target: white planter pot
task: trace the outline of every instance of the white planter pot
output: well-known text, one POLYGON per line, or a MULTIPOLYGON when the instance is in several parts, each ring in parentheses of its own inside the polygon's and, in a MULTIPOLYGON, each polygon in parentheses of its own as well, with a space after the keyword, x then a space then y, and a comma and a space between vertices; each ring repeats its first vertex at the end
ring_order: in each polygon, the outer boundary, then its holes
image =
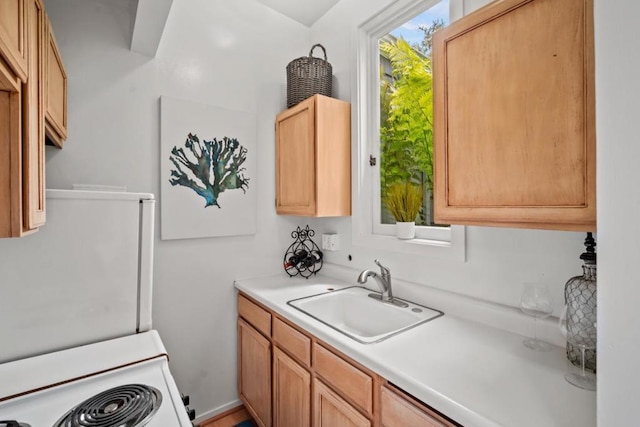
POLYGON ((415 222, 396 222, 396 232, 397 238, 405 240, 412 239, 415 237, 415 222))

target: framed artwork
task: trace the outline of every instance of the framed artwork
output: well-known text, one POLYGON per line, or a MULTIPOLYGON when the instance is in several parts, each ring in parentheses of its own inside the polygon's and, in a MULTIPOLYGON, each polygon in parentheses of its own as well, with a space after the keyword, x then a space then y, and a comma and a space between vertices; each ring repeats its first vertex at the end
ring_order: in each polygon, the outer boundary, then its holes
POLYGON ((161 240, 256 234, 256 118, 254 114, 163 96, 161 100, 161 199, 161 240))

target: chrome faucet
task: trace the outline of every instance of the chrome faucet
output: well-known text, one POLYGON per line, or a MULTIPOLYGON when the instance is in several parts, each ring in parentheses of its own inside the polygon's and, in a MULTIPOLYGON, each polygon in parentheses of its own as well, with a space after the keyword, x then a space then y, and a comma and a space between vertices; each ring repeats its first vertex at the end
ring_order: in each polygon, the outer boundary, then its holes
POLYGON ((373 277, 377 283, 381 291, 380 295, 376 294, 369 294, 369 297, 381 300, 381 301, 404 307, 409 306, 402 301, 393 298, 391 278, 390 270, 384 266, 376 259, 374 262, 380 269, 380 274, 377 273, 371 270, 365 270, 361 272, 357 279, 358 283, 362 284, 366 283, 369 277, 373 277))

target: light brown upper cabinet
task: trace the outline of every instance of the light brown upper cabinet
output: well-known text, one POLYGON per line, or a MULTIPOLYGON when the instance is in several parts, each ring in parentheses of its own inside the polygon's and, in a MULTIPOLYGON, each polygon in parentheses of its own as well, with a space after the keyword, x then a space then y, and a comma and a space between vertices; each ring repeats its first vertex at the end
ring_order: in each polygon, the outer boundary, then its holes
POLYGON ((63 132, 57 132, 60 143, 66 136, 66 76, 49 27, 42 0, 0 0, 0 237, 19 237, 35 231, 45 223, 45 118, 47 105, 46 92, 47 53, 52 45, 55 49, 60 71, 53 72, 63 78, 62 90, 63 108, 55 103, 54 116, 62 111, 60 122, 64 124, 63 132))
POLYGON ((24 82, 26 82, 28 73, 27 68, 27 50, 26 0, 0 0, 0 56, 9 66, 13 71, 16 76, 24 82))
POLYGON ((351 184, 350 103, 320 95, 315 95, 293 107, 282 112, 276 117, 276 212, 280 214, 319 217, 346 216, 351 215, 351 184))
POLYGON ((0 237, 20 236, 23 232, 22 203, 22 131, 21 127, 22 85, 20 80, 4 62, 0 60, 0 237))
POLYGON ((435 219, 438 223, 572 230, 596 230, 595 165, 595 124, 593 36, 593 0, 498 0, 453 23, 434 35, 435 219))
POLYGON ((42 75, 43 22, 44 11, 40 0, 26 0, 20 3, 25 12, 23 24, 26 29, 24 49, 26 53, 28 79, 25 83, 7 67, 0 63, 4 77, 2 88, 2 107, 0 107, 0 143, 2 154, 0 158, 0 167, 3 171, 0 175, 0 211, 0 237, 19 237, 34 231, 45 222, 44 149, 44 141, 42 75))
POLYGON ((57 146, 62 148, 64 141, 67 137, 67 76, 55 38, 47 18, 46 23, 46 35, 47 37, 45 53, 45 93, 46 111, 45 122, 46 136, 57 146))
POLYGON ((24 87, 23 124, 23 198, 25 230, 33 230, 44 224, 46 219, 45 210, 45 164, 44 104, 43 72, 44 68, 43 57, 45 40, 45 13, 41 0, 26 0, 28 37, 28 65, 29 79, 24 87))

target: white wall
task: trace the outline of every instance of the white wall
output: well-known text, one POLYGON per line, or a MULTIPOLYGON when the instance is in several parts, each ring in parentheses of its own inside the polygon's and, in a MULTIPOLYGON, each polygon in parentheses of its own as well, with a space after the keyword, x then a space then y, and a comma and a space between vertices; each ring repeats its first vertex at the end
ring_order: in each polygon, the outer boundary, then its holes
POLYGON ((638 410, 638 397, 640 393, 640 374, 636 366, 640 349, 640 318, 638 311, 640 300, 640 287, 637 280, 640 255, 640 192, 638 188, 640 181, 640 142, 637 123, 640 116, 640 82, 637 75, 640 64, 640 52, 638 48, 640 33, 636 18, 640 15, 640 3, 631 0, 621 1, 595 0, 596 96, 598 180, 599 275, 598 284, 598 426, 640 426, 640 414, 638 410))
MULTIPOLYGON (((560 312, 563 301, 564 284, 571 277, 581 273, 579 256, 583 250, 584 233, 552 231, 506 229, 482 227, 467 227, 467 262, 445 261, 354 246, 351 243, 351 218, 320 220, 314 222, 318 232, 339 232, 343 246, 343 251, 325 253, 327 261, 360 269, 375 267, 373 260, 377 258, 390 267, 395 277, 511 306, 518 306, 523 282, 532 281, 544 281, 550 284, 556 304, 556 316, 560 312), (348 254, 352 255, 353 261, 348 261, 348 254)), ((355 90, 351 90, 355 69, 355 55, 354 46, 357 27, 380 10, 394 2, 390 0, 354 0, 340 2, 312 26, 311 41, 321 43, 326 47, 338 84, 337 97, 355 102, 355 90)), ((464 5, 464 13, 469 13, 482 5, 482 0, 467 0, 464 5)))
POLYGON ((159 222, 156 228, 154 299, 154 327, 158 329, 171 357, 170 365, 181 391, 190 395, 199 416, 236 400, 236 308, 232 281, 237 278, 279 271, 282 254, 288 243, 290 231, 297 225, 287 217, 276 217, 274 206, 274 116, 285 107, 285 66, 292 59, 306 53, 309 47, 308 28, 292 21, 253 0, 183 0, 174 2, 156 58, 152 59, 129 51, 132 13, 130 0, 45 0, 46 5, 68 73, 69 137, 62 151, 47 148, 47 187, 68 188, 74 183, 126 185, 129 191, 153 192, 159 197, 159 169, 160 95, 168 95, 203 103, 256 113, 258 120, 258 175, 253 182, 258 186, 258 233, 254 236, 159 241, 159 222))
MULTIPOLYGON (((258 233, 253 237, 204 239, 165 242, 156 240, 154 320, 171 355, 171 367, 182 390, 191 394, 199 414, 236 400, 234 278, 277 271, 291 228, 306 222, 274 214, 273 117, 285 104, 284 67, 292 59, 305 54, 313 42, 323 43, 334 68, 336 97, 350 101, 353 66, 351 43, 355 27, 392 0, 343 0, 309 30, 250 0, 183 0, 175 2, 156 59, 151 59, 128 51, 132 14, 127 0, 45 0, 69 75, 69 138, 63 150, 47 149, 47 178, 49 187, 68 187, 73 183, 121 184, 133 191, 159 191, 159 95, 168 95, 257 113, 259 162, 258 233)), ((640 180, 637 164, 640 149, 633 126, 639 115, 637 103, 639 84, 634 71, 640 67, 640 57, 635 44, 640 37, 631 17, 640 15, 640 5, 628 0, 614 9, 604 0, 596 0, 596 50, 597 70, 599 263, 600 267, 599 324, 600 337, 598 411, 600 425, 630 425, 640 382, 632 364, 640 346, 640 320, 632 316, 640 300, 640 289, 633 280, 640 248, 637 242, 640 198, 634 184, 640 180)), ((339 231, 344 249, 325 256, 331 262, 360 269, 372 267, 375 256, 390 265, 396 277, 509 305, 517 305, 522 281, 550 280, 559 308, 564 281, 580 272, 578 256, 582 250, 583 233, 469 227, 467 233, 467 263, 446 262, 355 247, 350 244, 351 220, 343 219, 308 221, 318 231, 339 231)), ((482 0, 466 0, 465 14, 479 6, 482 0)))

